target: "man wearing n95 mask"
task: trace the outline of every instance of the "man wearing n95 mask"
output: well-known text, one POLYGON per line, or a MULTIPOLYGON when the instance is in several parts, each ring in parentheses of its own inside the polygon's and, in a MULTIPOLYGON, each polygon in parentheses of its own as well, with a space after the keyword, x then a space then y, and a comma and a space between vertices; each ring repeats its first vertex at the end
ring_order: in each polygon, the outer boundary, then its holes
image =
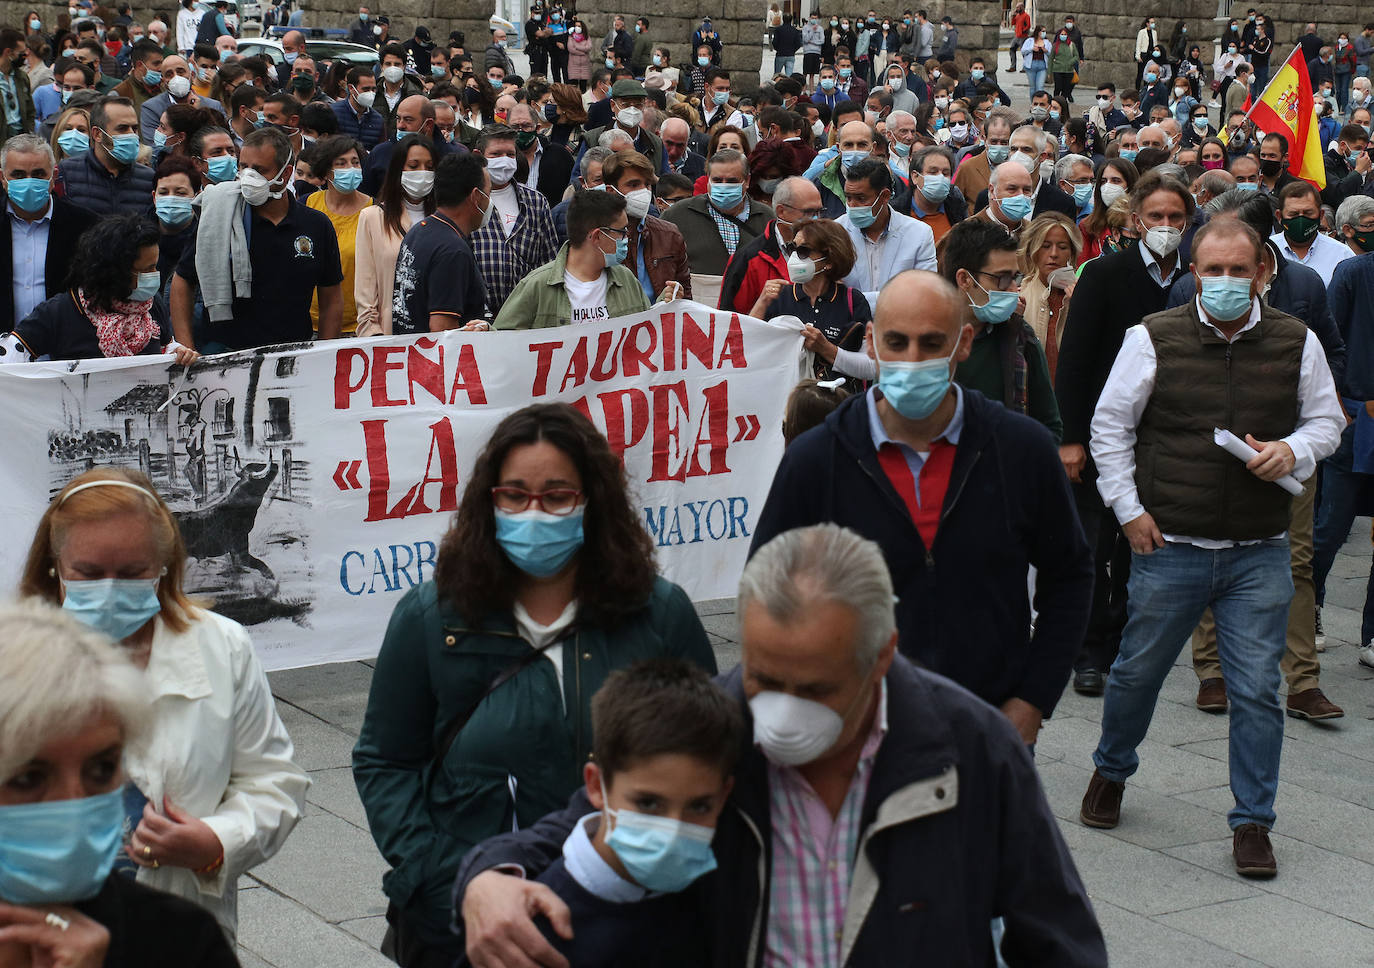
MULTIPOLYGON (((1084 966, 1105 964, 1105 943, 1028 757, 1008 723, 961 688, 898 655, 892 579, 878 545, 832 523, 788 531, 757 548, 740 581, 741 663, 721 684, 748 715, 755 741, 736 768, 734 786, 713 834, 716 873, 687 888, 716 961, 728 964, 877 964, 917 942, 932 964, 982 964, 995 960, 989 922, 1000 914, 1006 921, 1005 947, 1023 966, 1084 966), (906 898, 920 898, 921 914, 914 919, 906 898), (817 912, 807 919, 788 914, 802 907, 817 912), (930 932, 930 915, 949 929, 930 932)), ((532 910, 564 924, 568 909, 547 887, 494 869, 516 863, 532 879, 590 808, 584 791, 565 810, 528 829, 489 840, 467 855, 454 892, 469 953, 508 946, 541 964, 553 964, 529 921, 532 910)))

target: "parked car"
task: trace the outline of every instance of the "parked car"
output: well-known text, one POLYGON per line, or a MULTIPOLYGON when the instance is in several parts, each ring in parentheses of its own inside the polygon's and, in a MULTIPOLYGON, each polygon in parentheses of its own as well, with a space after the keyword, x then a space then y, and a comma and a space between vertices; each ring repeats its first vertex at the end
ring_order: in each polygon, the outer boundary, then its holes
MULTIPOLYGON (((372 67, 378 63, 379 55, 376 50, 344 41, 328 39, 309 39, 305 40, 307 53, 317 62, 342 60, 357 66, 372 67)), ((243 57, 265 55, 275 66, 285 66, 284 50, 279 39, 261 37, 239 40, 238 53, 243 57)))

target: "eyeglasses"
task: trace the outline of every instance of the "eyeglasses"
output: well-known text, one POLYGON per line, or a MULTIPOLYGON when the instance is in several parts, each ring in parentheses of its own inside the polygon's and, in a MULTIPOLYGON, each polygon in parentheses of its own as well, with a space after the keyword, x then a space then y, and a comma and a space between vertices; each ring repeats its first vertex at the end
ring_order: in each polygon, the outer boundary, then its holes
POLYGON ((583 491, 571 488, 555 488, 540 492, 531 492, 520 488, 499 486, 491 489, 494 508, 507 513, 520 513, 526 510, 533 504, 538 504, 540 510, 550 514, 562 516, 572 513, 581 503, 583 491))
POLYGON ((818 220, 824 217, 826 213, 823 208, 815 208, 801 209, 784 203, 780 205, 775 205, 775 209, 780 208, 786 208, 797 213, 801 217, 797 220, 818 220))
POLYGON ((1019 290, 1022 284, 1024 277, 1021 272, 1010 272, 995 274, 980 270, 976 273, 995 282, 995 290, 1005 292, 1019 290))
POLYGON ((628 226, 623 228, 601 227, 600 231, 617 239, 628 239, 628 226))

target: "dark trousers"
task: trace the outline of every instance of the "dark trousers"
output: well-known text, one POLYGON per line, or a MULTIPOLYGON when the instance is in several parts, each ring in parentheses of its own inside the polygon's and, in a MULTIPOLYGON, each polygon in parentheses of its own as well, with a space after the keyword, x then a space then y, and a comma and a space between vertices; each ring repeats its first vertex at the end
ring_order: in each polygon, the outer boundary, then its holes
MULTIPOLYGON (((1313 579, 1318 607, 1324 604, 1326 579, 1333 565, 1335 557, 1345 542, 1357 515, 1368 512, 1370 487, 1374 486, 1374 476, 1353 471, 1355 425, 1351 424, 1343 431, 1340 448, 1322 463, 1321 490, 1314 528, 1313 579)), ((1374 637, 1374 561, 1371 566, 1362 618, 1361 646, 1369 644, 1374 637)))
POLYGON ((463 958, 465 953, 457 937, 453 937, 451 946, 432 946, 422 939, 414 926, 394 904, 389 903, 386 915, 388 927, 380 948, 381 953, 404 968, 451 968, 463 958))
POLYGON ((1105 673, 1109 670, 1118 653, 1126 621, 1127 585, 1129 579, 1131 556, 1129 545, 1124 537, 1112 511, 1104 508, 1095 494, 1084 490, 1095 485, 1075 485, 1075 496, 1080 518, 1089 546, 1094 549, 1094 582, 1090 618, 1085 637, 1074 665, 1076 671, 1093 670, 1105 673))
POLYGON ((1054 72, 1054 94, 1063 96, 1067 99, 1071 100, 1074 87, 1073 72, 1054 72))
POLYGON ((547 76, 547 70, 549 59, 548 50, 541 46, 533 46, 528 51, 530 67, 530 76, 543 75, 547 76))
POLYGON ((566 49, 553 48, 549 57, 550 74, 548 79, 553 83, 565 83, 567 79, 568 55, 566 49))

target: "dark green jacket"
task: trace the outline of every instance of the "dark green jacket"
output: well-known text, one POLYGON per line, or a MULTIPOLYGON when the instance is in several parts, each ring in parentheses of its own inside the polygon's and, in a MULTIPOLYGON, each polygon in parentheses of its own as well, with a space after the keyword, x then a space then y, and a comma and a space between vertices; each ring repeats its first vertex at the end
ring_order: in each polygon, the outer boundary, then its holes
POLYGON ((640 660, 665 655, 689 659, 713 674, 717 670, 709 641, 688 597, 679 587, 659 577, 644 609, 612 631, 583 627, 562 650, 563 688, 561 697, 553 664, 543 659, 533 662, 483 700, 436 770, 430 765, 448 725, 470 709, 497 676, 531 652, 508 613, 471 624, 439 598, 433 581, 411 589, 395 607, 376 663, 364 722, 353 755, 354 777, 376 844, 392 868, 382 880, 386 894, 431 944, 452 943, 450 892, 459 864, 469 849, 487 837, 531 824, 563 805, 582 782, 581 769, 592 751, 590 700, 610 672, 640 660))
POLYGON ((1063 423, 1050 377, 1044 349, 1031 328, 1020 315, 1014 314, 1008 322, 986 327, 973 339, 968 359, 958 364, 954 379, 962 386, 978 390, 990 399, 1006 403, 1007 375, 1003 368, 1003 352, 999 341, 1008 335, 1007 326, 1021 326, 1026 364, 1026 414, 1044 425, 1059 444, 1063 437, 1063 423))

